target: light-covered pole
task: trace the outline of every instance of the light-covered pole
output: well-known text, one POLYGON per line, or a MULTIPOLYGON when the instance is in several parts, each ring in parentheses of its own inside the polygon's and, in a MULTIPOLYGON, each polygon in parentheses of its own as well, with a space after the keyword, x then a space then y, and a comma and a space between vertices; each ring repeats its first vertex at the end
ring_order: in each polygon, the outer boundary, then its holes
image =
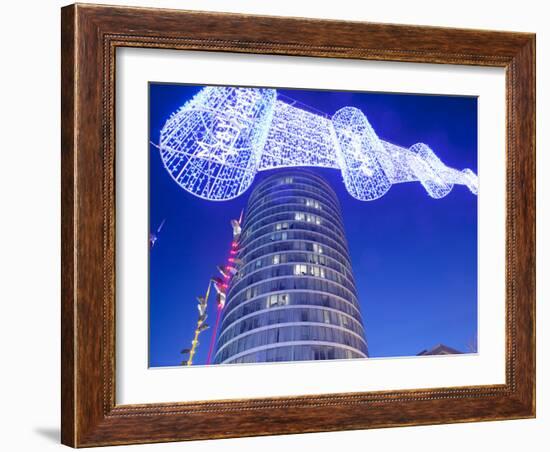
POLYGON ((189 359, 182 361, 182 365, 187 366, 191 366, 199 343, 199 334, 209 328, 208 324, 205 323, 207 318, 207 313, 206 313, 208 301, 210 295, 211 287, 213 282, 214 281, 210 280, 204 297, 200 296, 197 298, 198 302, 198 306, 199 315, 193 338, 190 349, 183 349, 181 353, 184 354, 189 354, 189 359))

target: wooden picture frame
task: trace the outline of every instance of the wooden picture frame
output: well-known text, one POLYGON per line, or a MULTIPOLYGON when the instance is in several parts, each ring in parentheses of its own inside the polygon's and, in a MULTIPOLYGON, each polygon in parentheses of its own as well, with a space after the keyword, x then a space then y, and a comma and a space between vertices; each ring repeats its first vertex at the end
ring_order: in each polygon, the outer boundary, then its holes
POLYGON ((528 418, 535 417, 535 34, 273 17, 75 4, 62 9, 62 443, 75 447, 188 440, 478 421, 528 418), (248 399, 119 406, 115 402, 115 125, 115 50, 119 47, 136 47, 212 51, 502 67, 506 70, 506 384, 498 385, 248 399))

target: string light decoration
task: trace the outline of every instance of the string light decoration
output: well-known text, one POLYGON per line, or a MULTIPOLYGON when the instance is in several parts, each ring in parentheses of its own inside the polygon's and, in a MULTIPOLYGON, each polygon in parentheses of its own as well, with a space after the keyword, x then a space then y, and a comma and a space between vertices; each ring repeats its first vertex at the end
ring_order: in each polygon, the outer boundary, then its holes
POLYGON ((213 280, 210 280, 207 287, 206 295, 197 297, 198 304, 197 306, 199 314, 194 332, 193 340, 191 342, 191 347, 183 349, 181 352, 184 356, 188 355, 188 358, 182 361, 180 365, 187 366, 191 366, 199 344, 199 337, 202 332, 209 328, 209 325, 205 322, 208 316, 207 313, 208 301, 210 294, 213 280))
POLYGON ((206 364, 210 364, 222 312, 225 306, 226 298, 228 289, 233 277, 237 274, 238 268, 242 262, 236 257, 238 253, 240 236, 242 231, 241 227, 244 211, 242 211, 238 220, 231 220, 232 231, 233 235, 229 256, 226 263, 217 267, 221 277, 216 277, 212 278, 217 295, 217 308, 216 321, 212 335, 207 357, 206 364))
POLYGON ((161 131, 159 149, 166 169, 177 183, 192 194, 208 200, 228 200, 239 196, 250 186, 259 167, 262 152, 273 113, 273 109, 276 91, 268 89, 256 89, 221 87, 206 87, 170 117, 161 131))
POLYGON ((225 305, 227 291, 232 278, 237 274, 238 268, 242 263, 236 256, 238 252, 238 246, 241 233, 241 227, 244 210, 238 219, 231 220, 231 224, 233 236, 230 253, 226 264, 218 265, 217 268, 222 277, 213 276, 209 281, 205 295, 197 297, 198 304, 197 306, 199 314, 190 348, 186 348, 181 351, 182 355, 189 356, 180 363, 184 366, 191 366, 195 355, 200 344, 199 339, 200 334, 210 327, 206 322, 208 316, 207 312, 208 304, 212 287, 214 287, 216 294, 216 320, 207 355, 206 364, 210 364, 221 315, 225 305))
POLYGON ((382 197, 395 183, 420 182, 430 197, 438 199, 447 195, 455 185, 466 185, 473 194, 478 194, 478 176, 469 169, 457 170, 446 166, 427 144, 418 143, 406 148, 380 139, 362 111, 353 107, 343 107, 331 117, 279 94, 275 89, 222 87, 205 87, 169 118, 160 133, 159 149, 164 166, 173 179, 185 190, 201 198, 214 201, 230 200, 239 196, 251 185, 257 172, 279 168, 307 166, 340 169, 347 191, 357 200, 370 201, 382 197))

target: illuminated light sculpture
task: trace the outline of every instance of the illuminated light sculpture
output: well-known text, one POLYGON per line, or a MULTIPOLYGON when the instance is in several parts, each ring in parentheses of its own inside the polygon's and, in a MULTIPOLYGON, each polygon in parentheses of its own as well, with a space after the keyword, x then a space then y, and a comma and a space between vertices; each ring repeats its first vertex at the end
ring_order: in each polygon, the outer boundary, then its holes
POLYGON ((446 166, 426 144, 418 143, 408 149, 380 139, 362 111, 353 107, 344 107, 330 117, 277 93, 275 89, 223 87, 205 87, 168 119, 160 134, 159 150, 166 169, 174 180, 184 189, 201 198, 214 201, 228 200, 239 196, 251 185, 257 172, 279 168, 307 166, 340 169, 346 189, 355 198, 364 201, 376 200, 386 193, 394 183, 420 182, 430 197, 438 199, 446 196, 456 184, 467 186, 474 195, 478 193, 478 177, 470 169, 458 170, 446 166))
POLYGON ((342 172, 344 182, 348 191, 353 197, 364 201, 377 199, 385 194, 390 188, 392 184, 389 178, 394 173, 391 158, 362 111, 353 107, 344 107, 336 112, 332 119, 335 137, 337 161, 342 172))
POLYGON ((208 200, 227 200, 239 196, 250 186, 260 165, 261 156, 273 112, 276 91, 268 89, 253 89, 222 87, 206 87, 170 117, 161 132, 159 148, 165 167, 179 185, 195 195, 208 200))

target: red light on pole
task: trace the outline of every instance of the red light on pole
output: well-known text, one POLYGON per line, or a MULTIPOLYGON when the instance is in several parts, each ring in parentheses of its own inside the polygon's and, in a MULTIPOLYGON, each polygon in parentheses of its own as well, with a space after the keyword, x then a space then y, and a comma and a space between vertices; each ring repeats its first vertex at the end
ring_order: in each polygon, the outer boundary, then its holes
POLYGON ((238 265, 241 261, 234 256, 238 253, 238 239, 240 235, 240 225, 242 218, 242 211, 241 214, 241 218, 237 223, 236 219, 232 221, 233 233, 233 237, 226 265, 218 266, 219 271, 223 277, 223 279, 217 278, 218 277, 213 278, 215 288, 218 293, 217 314, 216 321, 211 339, 207 357, 207 364, 210 364, 215 342, 221 314, 224 308, 226 293, 232 278, 237 272, 236 264, 238 265))

